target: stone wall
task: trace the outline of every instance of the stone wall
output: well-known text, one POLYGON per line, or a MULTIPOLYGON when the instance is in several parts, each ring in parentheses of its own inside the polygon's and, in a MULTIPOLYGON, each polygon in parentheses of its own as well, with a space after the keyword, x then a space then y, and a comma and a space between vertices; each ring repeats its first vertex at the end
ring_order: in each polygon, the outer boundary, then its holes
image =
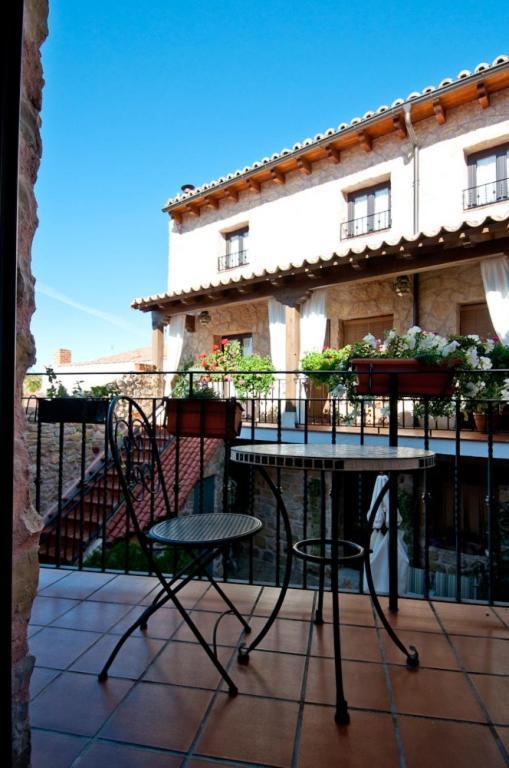
POLYGON ((13 687, 13 762, 17 768, 30 765, 30 738, 28 714, 28 688, 34 660, 28 653, 27 628, 38 579, 37 549, 41 522, 29 500, 29 465, 27 449, 24 439, 25 417, 21 406, 22 384, 27 370, 35 361, 34 341, 30 331, 30 322, 34 307, 33 278, 31 272, 31 245, 37 225, 37 206, 34 194, 34 187, 41 157, 40 114, 43 83, 40 55, 40 47, 47 35, 48 0, 26 0, 25 7, 22 73, 19 172, 17 323, 16 372, 16 394, 18 402, 15 417, 15 443, 13 531, 13 615, 12 619, 13 687))
POLYGON ((445 335, 459 333, 459 309, 461 304, 473 302, 485 302, 485 296, 479 263, 475 263, 422 273, 420 285, 421 297, 420 326, 428 330, 438 332, 445 335))

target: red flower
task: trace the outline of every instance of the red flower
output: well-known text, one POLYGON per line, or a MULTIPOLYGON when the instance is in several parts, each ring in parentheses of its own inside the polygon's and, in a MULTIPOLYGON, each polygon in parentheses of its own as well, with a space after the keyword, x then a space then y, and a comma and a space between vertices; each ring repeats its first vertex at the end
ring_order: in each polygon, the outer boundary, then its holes
POLYGON ((226 346, 230 344, 228 338, 222 338, 220 343, 221 343, 222 346, 226 346))
POLYGON ((213 345, 212 346, 212 351, 216 352, 217 351, 220 349, 219 345, 215 344, 213 345))

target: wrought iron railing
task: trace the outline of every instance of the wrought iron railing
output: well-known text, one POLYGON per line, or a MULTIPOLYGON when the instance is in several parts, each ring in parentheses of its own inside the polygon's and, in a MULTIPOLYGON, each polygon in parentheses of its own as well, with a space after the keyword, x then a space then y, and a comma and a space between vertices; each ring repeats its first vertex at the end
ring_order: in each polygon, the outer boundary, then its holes
POLYGON ((346 239, 359 236, 386 229, 391 227, 391 209, 385 211, 375 213, 365 216, 352 219, 341 224, 341 239, 346 239))
MULTIPOLYGON (((437 402, 426 398, 397 398, 400 374, 392 374, 394 383, 391 395, 373 398, 363 397, 353 402, 329 394, 324 388, 311 389, 302 371, 280 372, 268 396, 239 398, 245 411, 240 441, 323 443, 400 444, 433 449, 438 455, 437 469, 430 471, 427 491, 416 478, 404 477, 398 497, 410 562, 409 594, 416 596, 509 603, 509 415, 504 404, 490 400, 469 403, 484 412, 485 424, 476 428, 471 412, 467 417, 460 397, 442 398, 450 413, 437 420, 437 402), (291 380, 291 398, 284 389, 291 380)), ((116 541, 110 531, 122 529, 117 522, 124 513, 116 480, 108 471, 109 451, 104 432, 99 436, 100 450, 90 462, 87 425, 53 424, 50 431, 41 423, 31 424, 34 479, 34 502, 47 521, 41 559, 55 566, 70 565, 84 569, 144 571, 135 547, 124 534, 116 541), (69 494, 64 471, 70 453, 74 452, 75 481, 69 494), (53 485, 52 514, 42 508, 48 483, 53 485), (101 467, 106 468, 100 483, 101 467)), ((226 553, 222 566, 224 579, 279 585, 286 558, 280 516, 267 499, 252 469, 228 461, 231 442, 213 444, 202 438, 176 437, 171 442, 171 487, 183 510, 208 511, 209 507, 253 512, 266 518, 266 533, 253 543, 226 553)), ((311 471, 293 474, 274 469, 276 483, 283 488, 297 539, 315 535, 321 502, 320 477, 311 471)), ((373 481, 360 474, 345 483, 344 537, 362 541, 373 481)), ((316 588, 318 575, 313 565, 298 562, 293 565, 292 584, 304 588, 316 588)), ((164 434, 162 400, 131 392, 154 417, 153 424, 164 434)), ((351 569, 341 572, 342 588, 363 591, 362 573, 351 569)), ((224 398, 235 395, 231 380, 212 384, 224 398)), ((199 374, 188 373, 192 386, 197 386, 199 374)), ((478 372, 487 378, 492 372, 478 372)))
POLYGON ((248 262, 248 251, 247 250, 243 250, 221 255, 218 258, 218 271, 224 271, 246 265, 248 262))
POLYGON ((468 188, 463 191, 463 206, 464 210, 491 204, 509 199, 509 178, 499 179, 499 180, 468 188))

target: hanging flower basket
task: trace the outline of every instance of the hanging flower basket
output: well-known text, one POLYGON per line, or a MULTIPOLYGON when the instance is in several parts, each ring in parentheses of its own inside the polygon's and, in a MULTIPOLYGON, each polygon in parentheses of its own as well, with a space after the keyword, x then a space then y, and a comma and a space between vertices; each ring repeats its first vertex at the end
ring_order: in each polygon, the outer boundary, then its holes
POLYGON ((353 369, 357 375, 358 383, 355 388, 358 395, 389 395, 390 391, 391 374, 397 374, 397 396, 428 397, 451 397, 454 392, 454 382, 455 368, 448 365, 426 365, 413 358, 356 358, 351 360, 353 369))
POLYGON ((221 400, 198 398, 169 398, 166 405, 166 427, 169 432, 178 436, 219 438, 220 439, 233 440, 239 435, 242 424, 242 406, 234 400, 221 400))
POLYGON ((61 397, 53 398, 41 398, 38 402, 38 417, 41 422, 46 423, 87 423, 96 424, 105 423, 108 411, 109 403, 109 399, 105 398, 61 397))

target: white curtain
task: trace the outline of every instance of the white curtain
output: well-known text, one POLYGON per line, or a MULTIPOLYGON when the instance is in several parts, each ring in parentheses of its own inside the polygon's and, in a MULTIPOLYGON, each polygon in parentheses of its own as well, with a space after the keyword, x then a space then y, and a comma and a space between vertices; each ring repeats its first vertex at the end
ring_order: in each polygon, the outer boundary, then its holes
MULTIPOLYGON (((169 324, 167 351, 165 366, 166 370, 173 372, 177 371, 181 358, 183 346, 185 326, 185 314, 180 314, 172 317, 169 324)), ((171 391, 171 382, 173 375, 167 378, 165 389, 168 395, 171 391)))
MULTIPOLYGON (((273 298, 272 297, 268 303, 269 334, 270 338, 270 353, 271 359, 276 371, 284 371, 286 368, 286 334, 285 305, 273 298)), ((277 377, 277 382, 274 396, 284 398, 285 396, 285 376, 281 375, 277 377)))
MULTIPOLYGON (((383 498, 375 516, 370 542, 370 563, 375 592, 380 593, 389 593, 389 535, 388 531, 390 515, 389 490, 383 498)), ((397 513, 398 529, 398 543, 397 547, 398 567, 398 594, 405 594, 408 590, 409 560, 403 532, 400 527, 402 519, 398 509, 397 513)), ((386 475, 379 475, 376 480, 367 517, 369 519, 372 509, 379 494, 388 479, 386 475)), ((368 590, 367 580, 364 574, 364 590, 368 590)))
POLYGON ((501 342, 505 344, 509 344, 509 258, 502 256, 485 260, 481 262, 481 272, 490 316, 496 333, 501 342))

